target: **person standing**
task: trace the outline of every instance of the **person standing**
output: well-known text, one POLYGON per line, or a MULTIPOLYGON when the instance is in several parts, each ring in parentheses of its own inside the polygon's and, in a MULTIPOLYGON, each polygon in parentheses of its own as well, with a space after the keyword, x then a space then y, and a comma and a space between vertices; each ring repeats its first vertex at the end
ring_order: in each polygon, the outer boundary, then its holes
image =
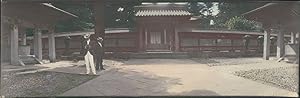
POLYGON ((70 45, 71 37, 70 36, 66 36, 64 40, 65 46, 65 47, 64 55, 69 55, 70 53, 70 45))
POLYGON ((100 67, 100 70, 105 70, 103 67, 103 62, 104 50, 102 42, 103 42, 103 38, 101 37, 97 37, 96 39, 95 48, 94 46, 95 56, 96 66, 96 70, 99 70, 100 67))
POLYGON ((86 74, 89 74, 90 73, 90 69, 91 69, 93 74, 96 75, 95 65, 94 62, 94 58, 93 53, 94 55, 91 43, 90 35, 86 34, 85 36, 84 34, 84 40, 85 38, 84 45, 84 50, 83 54, 86 56, 84 56, 86 68, 86 74))
POLYGON ((258 39, 258 44, 259 48, 258 46, 258 51, 260 54, 263 50, 263 46, 264 38, 263 36, 258 36, 257 41, 258 39))
POLYGON ((250 38, 251 36, 250 35, 246 35, 242 38, 244 38, 244 45, 247 52, 249 48, 250 38))

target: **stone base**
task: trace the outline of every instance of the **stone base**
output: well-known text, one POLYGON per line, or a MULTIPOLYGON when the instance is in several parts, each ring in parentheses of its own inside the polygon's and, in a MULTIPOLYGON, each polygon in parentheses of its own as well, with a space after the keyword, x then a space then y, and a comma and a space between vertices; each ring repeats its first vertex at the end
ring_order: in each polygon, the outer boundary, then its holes
POLYGON ((19 55, 30 55, 30 46, 19 46, 19 55))

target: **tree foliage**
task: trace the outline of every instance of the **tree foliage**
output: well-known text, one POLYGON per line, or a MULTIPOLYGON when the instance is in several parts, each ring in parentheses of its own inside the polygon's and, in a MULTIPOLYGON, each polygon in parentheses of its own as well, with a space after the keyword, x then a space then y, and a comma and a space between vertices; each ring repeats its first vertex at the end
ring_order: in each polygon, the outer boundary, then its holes
MULTIPOLYGON (((57 3, 53 3, 53 5, 64 10, 74 14, 78 16, 79 18, 66 21, 62 21, 57 24, 56 27, 56 32, 78 31, 93 29, 95 24, 93 14, 94 14, 93 9, 93 5, 90 3, 84 2, 80 4, 70 4, 62 2, 55 2, 57 3)), ((134 10, 134 6, 138 5, 141 3, 139 2, 121 2, 123 3, 117 2, 107 2, 105 5, 104 13, 105 13, 104 19, 105 24, 104 22, 106 28, 114 28, 118 27, 129 28, 133 27, 134 22, 134 14, 135 14, 134 10)))
POLYGON ((57 3, 53 3, 53 5, 64 10, 69 12, 78 16, 78 18, 65 21, 63 21, 59 22, 56 26, 56 32, 60 32, 75 31, 81 31, 89 29, 92 29, 94 27, 94 23, 92 15, 93 15, 92 8, 88 3, 83 3, 79 5, 74 4, 70 4, 63 2, 55 2, 57 3))
POLYGON ((268 2, 219 2, 218 5, 219 12, 216 17, 214 21, 215 21, 217 27, 224 27, 225 22, 232 18, 236 16, 241 16, 242 14, 252 10, 258 7, 262 6, 268 2))
POLYGON ((134 6, 140 5, 142 3, 140 2, 129 2, 125 3, 119 3, 107 4, 105 8, 105 24, 107 28, 130 28, 134 27, 135 21, 135 13, 134 6))
POLYGON ((199 4, 197 1, 193 0, 194 1, 190 1, 188 4, 188 9, 191 14, 192 12, 194 16, 198 16, 202 15, 201 11, 202 13, 202 9, 204 9, 204 5, 203 4, 199 4))
POLYGON ((211 13, 213 13, 213 9, 212 9, 214 4, 212 3, 214 2, 199 2, 195 0, 192 1, 188 3, 188 8, 190 13, 193 13, 194 16, 200 16, 202 18, 201 21, 201 26, 202 26, 206 28, 208 28, 210 25, 210 21, 213 20, 214 20, 215 16, 211 13))
POLYGON ((226 29, 245 30, 252 30, 255 28, 257 29, 258 25, 255 25, 255 26, 251 28, 248 26, 252 25, 257 24, 252 21, 247 21, 243 19, 241 18, 243 17, 238 17, 235 16, 241 16, 242 14, 261 6, 267 3, 268 2, 221 2, 223 1, 215 2, 199 2, 195 0, 188 2, 188 4, 189 12, 193 13, 194 16, 201 16, 201 21, 199 21, 200 27, 200 28, 209 29, 226 29), (218 10, 218 14, 214 15, 213 14, 214 10, 215 11, 218 10), (214 23, 214 25, 209 24, 212 20, 214 23), (214 9, 214 6, 217 6, 218 9, 214 9), (231 21, 229 22, 228 21, 231 19, 231 21), (236 25, 236 24, 240 24, 241 25, 236 25), (224 23, 228 22, 227 24, 224 23), (234 18, 232 17, 237 17, 235 18, 234 18), (235 23, 230 23, 233 22, 235 23))
POLYGON ((226 27, 230 30, 235 30, 246 31, 261 30, 261 28, 260 24, 254 21, 251 21, 246 19, 242 17, 241 17, 236 16, 232 18, 225 22, 225 27, 226 27))
MULTIPOLYGON (((212 28, 210 27, 219 28, 229 27, 229 23, 225 27, 225 23, 231 19, 232 17, 239 16, 244 13, 251 10, 263 5, 268 2, 257 2, 253 3, 247 2, 206 2, 208 1, 202 2, 198 2, 197 0, 193 0, 188 2, 188 6, 189 12, 193 13, 194 16, 200 16, 201 20, 199 24, 205 28, 212 28), (212 8, 217 5, 219 12, 217 15, 213 15, 213 11, 216 10, 212 8), (210 23, 211 20, 213 20, 215 25, 211 26, 210 23)), ((75 31, 80 31, 94 28, 93 7, 91 3, 83 2, 80 4, 72 4, 61 2, 56 2, 52 4, 57 7, 72 13, 78 16, 79 18, 67 21, 62 21, 56 25, 56 32, 75 31)), ((105 28, 130 28, 134 27, 135 22, 135 18, 134 16, 135 12, 134 7, 141 4, 140 0, 128 2, 107 2, 105 6, 105 28)), ((152 2, 157 2, 156 0, 152 2)))

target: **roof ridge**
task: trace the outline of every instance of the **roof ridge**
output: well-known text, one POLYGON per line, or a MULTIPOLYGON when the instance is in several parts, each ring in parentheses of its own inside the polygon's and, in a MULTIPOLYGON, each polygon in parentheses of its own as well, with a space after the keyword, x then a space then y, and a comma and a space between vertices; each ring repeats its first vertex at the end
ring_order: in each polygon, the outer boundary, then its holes
POLYGON ((155 10, 150 9, 148 10, 142 10, 136 11, 138 12, 134 15, 137 16, 187 16, 192 15, 191 13, 186 10, 180 9, 165 9, 157 10, 159 9, 155 10))

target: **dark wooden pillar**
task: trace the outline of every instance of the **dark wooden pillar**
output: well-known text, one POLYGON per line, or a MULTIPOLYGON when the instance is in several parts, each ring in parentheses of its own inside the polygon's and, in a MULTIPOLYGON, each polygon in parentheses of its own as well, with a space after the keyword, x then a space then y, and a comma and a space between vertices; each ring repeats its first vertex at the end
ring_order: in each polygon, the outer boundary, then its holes
POLYGON ((94 2, 94 10, 95 26, 95 34, 96 36, 100 36, 104 38, 105 36, 105 32, 104 17, 104 8, 105 4, 104 0, 98 0, 94 2))
POLYGON ((144 50, 144 43, 145 45, 144 39, 145 41, 144 36, 145 36, 144 33, 145 33, 144 30, 145 32, 143 24, 138 24, 138 36, 139 34, 138 39, 138 43, 139 41, 138 48, 139 50, 137 51, 143 52, 144 50))
POLYGON ((230 52, 234 52, 234 40, 233 39, 229 40, 231 41, 230 44, 231 42, 231 47, 230 52))
POLYGON ((175 47, 173 48, 175 48, 175 52, 179 52, 180 48, 179 50, 180 47, 179 40, 179 34, 178 27, 179 27, 177 23, 174 25, 174 43, 175 47))
POLYGON ((171 25, 168 25, 166 26, 167 30, 167 40, 168 48, 171 52, 172 50, 172 32, 173 34, 171 25))
POLYGON ((176 46, 175 41, 175 33, 176 31, 175 30, 176 26, 175 28, 175 23, 172 23, 172 27, 171 25, 172 29, 172 51, 175 51, 175 44, 176 46))

